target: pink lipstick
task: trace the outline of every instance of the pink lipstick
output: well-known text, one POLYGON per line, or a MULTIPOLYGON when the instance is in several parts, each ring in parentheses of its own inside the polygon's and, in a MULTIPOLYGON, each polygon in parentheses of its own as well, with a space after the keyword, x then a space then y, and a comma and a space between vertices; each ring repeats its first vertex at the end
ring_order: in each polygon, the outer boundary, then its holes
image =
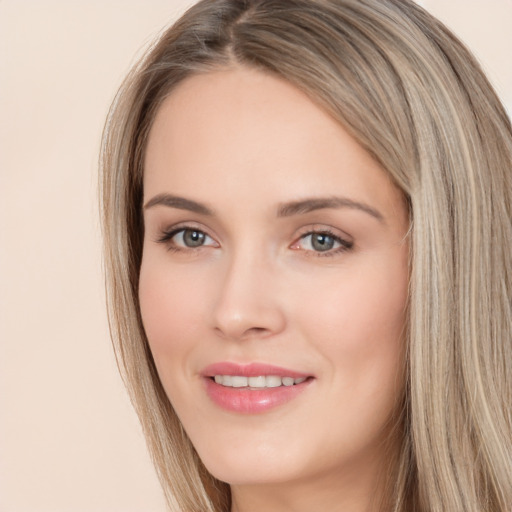
POLYGON ((313 376, 300 372, 272 365, 259 363, 252 363, 247 365, 228 362, 211 364, 200 373, 204 378, 207 394, 212 401, 222 408, 233 412, 254 414, 265 412, 290 401, 296 397, 309 386, 313 379, 313 376))

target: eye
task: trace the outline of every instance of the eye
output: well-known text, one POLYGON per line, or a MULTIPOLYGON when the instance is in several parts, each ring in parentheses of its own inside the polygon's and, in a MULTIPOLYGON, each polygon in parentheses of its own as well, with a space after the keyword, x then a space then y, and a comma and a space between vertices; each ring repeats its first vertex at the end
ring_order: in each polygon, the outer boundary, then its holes
POLYGON ((293 244, 291 248, 319 253, 326 256, 349 250, 353 247, 353 242, 344 239, 328 231, 314 231, 302 235, 298 241, 293 244))
POLYGON ((203 245, 207 242, 209 237, 203 232, 198 230, 187 229, 183 229, 174 235, 173 239, 178 245, 182 245, 191 248, 198 247, 203 245))
POLYGON ((164 233, 158 240, 158 242, 168 244, 170 250, 182 250, 199 248, 205 246, 212 246, 217 247, 218 245, 211 237, 201 230, 194 228, 181 227, 164 233))

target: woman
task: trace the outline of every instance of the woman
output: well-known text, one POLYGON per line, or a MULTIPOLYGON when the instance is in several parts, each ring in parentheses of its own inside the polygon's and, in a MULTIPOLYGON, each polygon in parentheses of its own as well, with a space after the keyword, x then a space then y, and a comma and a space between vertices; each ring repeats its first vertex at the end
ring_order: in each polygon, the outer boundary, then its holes
POLYGON ((317 510, 370 511, 510 511, 512 504, 511 338, 512 253, 512 136, 510 123, 500 103, 472 56, 445 27, 412 2, 401 0, 211 0, 199 2, 168 30, 127 78, 113 106, 105 131, 102 166, 102 197, 109 307, 113 338, 125 380, 138 413, 170 507, 182 511, 317 510))

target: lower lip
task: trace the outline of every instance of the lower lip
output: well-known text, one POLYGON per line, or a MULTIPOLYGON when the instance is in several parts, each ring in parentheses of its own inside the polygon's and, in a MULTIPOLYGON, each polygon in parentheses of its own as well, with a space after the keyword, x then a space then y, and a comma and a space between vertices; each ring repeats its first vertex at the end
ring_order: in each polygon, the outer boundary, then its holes
POLYGON ((291 401, 304 391, 309 385, 312 379, 308 379, 302 383, 291 386, 282 386, 271 388, 254 389, 229 387, 218 384, 213 380, 209 378, 205 378, 206 386, 206 391, 209 397, 215 404, 224 409, 232 412, 252 414, 262 413, 287 403, 291 401))

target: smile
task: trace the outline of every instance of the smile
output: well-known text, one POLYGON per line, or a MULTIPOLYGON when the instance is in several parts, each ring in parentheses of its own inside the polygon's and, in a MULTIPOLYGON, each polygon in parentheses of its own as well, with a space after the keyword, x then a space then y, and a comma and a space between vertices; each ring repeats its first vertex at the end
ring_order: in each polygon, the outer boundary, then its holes
POLYGON ((230 362, 221 362, 210 365, 201 372, 207 396, 217 406, 229 412, 248 414, 260 414, 297 400, 300 395, 307 390, 316 379, 310 374, 264 363, 258 363, 242 364, 230 362))
POLYGON ((226 387, 243 388, 254 390, 266 388, 274 388, 283 386, 287 387, 300 384, 306 380, 306 377, 296 378, 291 377, 269 376, 255 376, 251 377, 235 375, 214 375, 214 382, 226 387))

